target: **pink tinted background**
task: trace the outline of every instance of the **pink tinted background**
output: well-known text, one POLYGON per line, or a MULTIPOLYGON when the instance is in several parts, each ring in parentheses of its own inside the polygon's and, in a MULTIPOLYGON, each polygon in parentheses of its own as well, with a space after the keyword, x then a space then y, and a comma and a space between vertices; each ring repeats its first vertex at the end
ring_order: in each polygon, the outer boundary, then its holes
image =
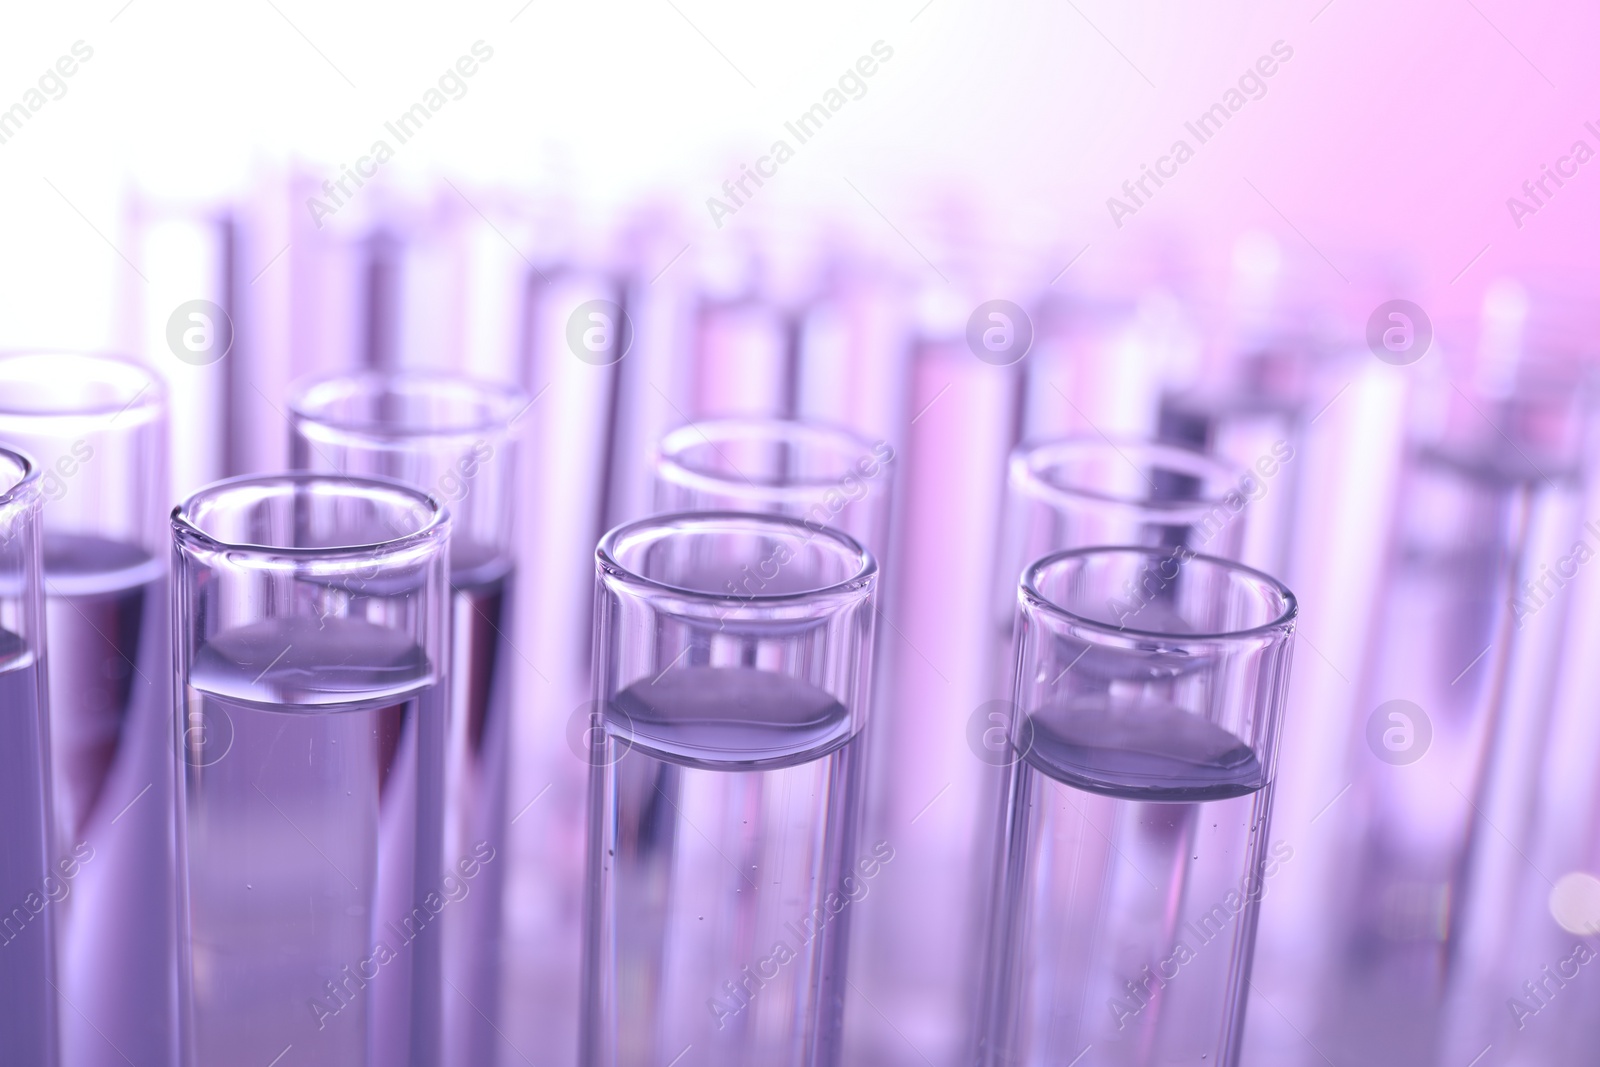
POLYGON ((0 44, 0 104, 13 102, 77 39, 96 54, 0 153, 8 225, 0 260, 0 343, 105 343, 118 341, 117 294, 133 277, 111 246, 126 247, 118 207, 129 182, 159 196, 213 196, 246 190, 276 161, 297 157, 319 176, 351 162, 476 39, 495 48, 495 60, 382 172, 385 182, 411 185, 430 174, 564 195, 590 220, 647 194, 680 213, 701 249, 817 213, 906 251, 895 231, 947 274, 962 265, 951 230, 1037 251, 1017 286, 1040 286, 1088 245, 1074 271, 1093 272, 1182 240, 1211 280, 1241 229, 1274 230, 1342 292, 1405 264, 1406 291, 1440 313, 1475 306, 1486 282, 1509 273, 1575 291, 1593 276, 1599 164, 1591 163, 1519 230, 1504 202, 1581 137, 1600 145, 1583 127, 1597 77, 1589 50, 1598 16, 1577 6, 1470 0, 1394 5, 1368 0, 1276 4, 962 3, 816 4, 774 10, 706 0, 615 2, 574 9, 537 0, 436 7, 419 3, 322 8, 296 0, 224 9, 198 3, 107 0, 78 9, 16 11, 0 44), (1295 55, 1138 216, 1115 228, 1104 203, 1280 39, 1295 55), (895 52, 854 99, 719 231, 703 203, 881 39, 895 52))

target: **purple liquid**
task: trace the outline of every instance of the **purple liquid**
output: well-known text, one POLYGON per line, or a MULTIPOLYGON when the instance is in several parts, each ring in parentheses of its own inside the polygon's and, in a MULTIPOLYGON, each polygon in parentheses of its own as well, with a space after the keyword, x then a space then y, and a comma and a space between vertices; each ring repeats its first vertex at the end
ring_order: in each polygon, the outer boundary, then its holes
POLYGON ((832 913, 825 903, 858 861, 856 833, 864 752, 848 710, 829 694, 792 678, 749 667, 678 667, 619 692, 606 714, 615 764, 612 820, 597 820, 601 876, 611 896, 615 944, 606 982, 615 993, 614 1016, 591 1025, 615 1033, 620 1066, 666 1063, 692 1043, 700 1064, 826 1064, 835 1062, 844 998, 847 933, 855 901, 832 913), (773 972, 757 988, 742 969, 773 972), (793 958, 771 962, 778 944, 793 958))
POLYGON ((175 1062, 177 1014, 172 808, 174 782, 168 609, 164 563, 133 545, 87 536, 46 533, 44 551, 55 862, 80 849, 92 849, 93 857, 75 877, 72 892, 59 906, 57 937, 63 1062, 86 1067, 125 1067, 126 1063, 167 1065, 175 1062))
POLYGON ((0 1033, 6 1061, 22 1064, 53 1064, 56 1046, 54 994, 49 983, 54 980, 52 932, 60 902, 71 892, 71 883, 54 867, 46 811, 45 747, 41 701, 43 686, 35 658, 18 635, 0 629, 0 1033))
POLYGON ((185 695, 185 833, 195 1067, 271 1062, 292 1047, 293 1064, 335 1067, 433 1067, 438 1057, 439 931, 449 908, 440 875, 443 695, 424 653, 405 636, 354 618, 278 618, 222 632, 195 651, 185 695))
POLYGON ((852 724, 845 707, 829 694, 792 677, 751 668, 694 666, 669 670, 658 678, 637 683, 619 692, 607 714, 609 729, 635 746, 669 761, 720 770, 787 766, 815 759, 849 738, 852 724))
POLYGON ((1074 788, 1130 800, 1203 802, 1226 799, 1254 792, 1265 785, 1261 763, 1250 746, 1226 730, 1180 708, 1164 704, 1127 705, 1100 697, 1077 700, 1068 706, 1037 709, 1028 716, 1023 732, 1026 761, 1040 772, 1074 788))
POLYGON ((506 793, 509 747, 510 688, 515 652, 506 636, 510 626, 512 568, 507 560, 456 545, 452 557, 453 652, 446 788, 451 816, 446 826, 443 858, 447 869, 457 869, 462 857, 483 855, 486 843, 495 859, 485 864, 445 923, 443 972, 447 1062, 464 1066, 495 1063, 502 1044, 501 973, 503 885, 506 860, 506 793))
POLYGON ((1020 735, 1032 744, 1012 772, 1007 862, 998 899, 985 1063, 1055 1064, 1069 1062, 1091 1044, 1089 1062, 1115 1067, 1186 1063, 1232 1067, 1242 1032, 1242 1006, 1264 878, 1270 794, 1261 763, 1250 748, 1226 730, 1169 704, 1116 702, 1095 697, 1033 711, 1020 735))

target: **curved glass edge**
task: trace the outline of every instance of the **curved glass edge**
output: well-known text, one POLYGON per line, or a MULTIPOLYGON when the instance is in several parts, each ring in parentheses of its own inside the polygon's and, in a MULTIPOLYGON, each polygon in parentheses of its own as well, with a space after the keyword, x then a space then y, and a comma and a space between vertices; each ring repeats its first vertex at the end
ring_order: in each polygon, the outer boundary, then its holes
POLYGON ((506 438, 513 434, 515 420, 533 401, 519 388, 510 384, 443 372, 418 370, 395 372, 369 371, 321 375, 303 379, 291 385, 287 408, 297 431, 313 433, 319 440, 356 443, 369 447, 395 447, 413 443, 489 437, 506 438), (354 397, 423 395, 427 390, 452 389, 481 404, 490 413, 479 419, 439 424, 387 422, 330 415, 327 405, 354 397))
POLYGON ((91 373, 94 366, 109 367, 128 378, 132 388, 125 400, 109 400, 102 403, 45 407, 7 405, 4 388, 0 388, 0 417, 7 420, 52 421, 113 416, 120 424, 124 418, 134 425, 146 422, 165 413, 168 396, 164 380, 147 365, 128 356, 106 352, 64 349, 20 349, 0 351, 0 383, 5 382, 4 367, 16 361, 40 359, 65 360, 78 366, 57 371, 57 376, 67 381, 104 381, 104 376, 91 373))
POLYGON ((607 583, 646 599, 663 596, 686 604, 736 609, 771 608, 789 605, 813 606, 831 600, 851 600, 870 596, 877 584, 878 564, 872 553, 849 535, 833 527, 822 526, 781 515, 731 511, 671 512, 627 523, 608 531, 595 547, 597 574, 607 583), (806 544, 822 537, 855 563, 848 578, 812 589, 766 594, 711 593, 649 578, 626 567, 617 558, 617 546, 628 538, 649 532, 664 534, 692 525, 718 524, 742 524, 752 533, 779 537, 793 535, 806 544))
POLYGON ((230 566, 269 569, 296 569, 312 563, 330 569, 368 565, 379 558, 387 565, 403 566, 413 559, 419 561, 446 549, 451 527, 450 511, 436 497, 390 479, 308 473, 245 475, 214 482, 201 488, 173 508, 171 515, 174 548, 187 556, 225 555, 230 566), (424 510, 426 519, 413 531, 384 540, 315 547, 273 546, 223 540, 208 533, 195 521, 192 511, 203 502, 213 502, 233 493, 251 489, 263 491, 296 486, 324 486, 332 490, 374 490, 413 502, 412 516, 424 510))
POLYGON ((668 432, 657 445, 655 463, 656 475, 671 483, 710 494, 753 498, 776 504, 810 502, 814 494, 836 488, 848 477, 871 479, 875 476, 861 471, 858 465, 850 465, 830 474, 782 482, 751 481, 732 474, 723 475, 690 466, 683 461, 683 454, 694 447, 716 448, 722 443, 788 444, 798 448, 821 446, 834 449, 841 458, 853 456, 857 462, 873 459, 881 468, 893 462, 897 453, 887 441, 872 441, 846 428, 827 423, 793 419, 765 419, 746 417, 731 417, 687 423, 668 432))
POLYGON ((1008 462, 1011 485, 1029 496, 1068 505, 1088 503, 1159 515, 1166 521, 1181 521, 1184 516, 1204 516, 1216 507, 1226 507, 1228 494, 1238 491, 1239 481, 1247 476, 1246 468, 1234 465, 1221 456, 1155 440, 1108 440, 1096 437, 1069 437, 1021 444, 1014 450, 1008 462), (1140 458, 1154 456, 1171 460, 1177 473, 1200 478, 1214 485, 1229 487, 1212 495, 1186 499, 1165 500, 1117 495, 1082 486, 1064 486, 1046 480, 1040 472, 1048 463, 1104 450, 1119 463, 1135 463, 1129 452, 1140 458))
POLYGON ((1190 551, 1180 546, 1175 550, 1137 546, 1094 546, 1056 552, 1036 560, 1025 571, 1018 587, 1019 604, 1033 609, 1077 630, 1089 631, 1107 637, 1132 637, 1160 639, 1183 644, 1245 644, 1256 640, 1286 637, 1293 632, 1298 620, 1298 599, 1286 585, 1270 574, 1234 561, 1190 551), (1231 631, 1177 633, 1116 625, 1076 613, 1047 596, 1039 588, 1040 577, 1046 569, 1079 559, 1119 554, 1139 555, 1157 564, 1171 559, 1181 552, 1183 557, 1182 563, 1198 562, 1210 567, 1248 578, 1280 599, 1283 606, 1276 618, 1255 626, 1231 631))

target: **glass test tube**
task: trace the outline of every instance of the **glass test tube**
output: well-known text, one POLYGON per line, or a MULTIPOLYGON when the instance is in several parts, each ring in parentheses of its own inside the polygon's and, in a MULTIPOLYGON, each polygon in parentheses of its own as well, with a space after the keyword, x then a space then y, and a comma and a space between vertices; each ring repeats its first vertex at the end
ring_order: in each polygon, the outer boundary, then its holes
MULTIPOLYGON (((726 509, 781 514, 800 519, 813 530, 826 525, 847 532, 880 559, 887 556, 895 449, 883 439, 873 443, 847 430, 813 422, 782 419, 726 418, 687 424, 667 434, 658 447, 655 468, 655 499, 658 512, 726 509)), ((894 839, 887 808, 895 794, 907 788, 892 746, 891 703, 886 697, 887 673, 878 672, 871 733, 867 741, 863 827, 871 841, 894 839)), ((874 1000, 881 954, 872 935, 874 921, 887 918, 862 909, 852 950, 859 964, 853 967, 855 989, 874 1000)), ((884 892, 871 910, 881 909, 884 892)), ((903 729, 916 729, 921 723, 907 723, 903 729)))
POLYGON ((1021 709, 1009 736, 1014 756, 1000 830, 992 931, 976 1060, 983 1064, 1058 1065, 1084 1058, 1105 1067, 1148 1067, 1179 1062, 1234 1067, 1238 1058, 1258 903, 1278 858, 1267 845, 1274 766, 1297 609, 1293 595, 1277 581, 1251 568, 1177 548, 1088 548, 1049 555, 1028 568, 1019 591, 1015 700, 1021 709))
MULTIPOLYGON (((1137 439, 1115 440, 1093 435, 1020 444, 1009 457, 999 571, 994 580, 997 635, 987 654, 993 698, 1000 701, 1009 696, 1016 583, 1029 565, 1051 552, 1098 546, 1178 547, 1226 559, 1237 559, 1246 540, 1250 504, 1262 493, 1262 479, 1221 458, 1185 447, 1137 439)), ((984 734, 990 745, 998 744, 995 763, 1007 767, 1010 761, 1001 731, 984 734)))
POLYGON ((804 520, 810 527, 829 526, 847 533, 879 556, 887 546, 894 449, 887 441, 869 441, 846 430, 816 423, 783 419, 729 418, 690 423, 667 434, 658 446, 655 470, 655 504, 658 512, 728 510, 781 514, 804 520))
POLYGON ((845 534, 782 517, 711 511, 660 516, 614 529, 597 548, 596 698, 590 734, 589 856, 581 1064, 627 1067, 666 1063, 692 1045, 697 1062, 714 1065, 830 1065, 839 1062, 848 936, 853 911, 894 853, 885 841, 869 847, 857 842, 863 768, 861 745, 870 691, 877 571, 872 555, 845 534))
POLYGON ((500 1042, 503 902, 512 676, 517 657, 511 613, 516 556, 510 529, 517 443, 512 422, 529 403, 520 390, 441 373, 340 375, 303 384, 290 397, 291 463, 298 470, 393 478, 432 493, 452 508, 450 571, 453 648, 445 777, 444 874, 455 878, 459 863, 480 860, 483 871, 456 891, 462 894, 444 923, 445 1046, 448 1063, 492 1064, 500 1042))
POLYGON ((1205 389, 1162 395, 1157 433, 1162 439, 1223 456, 1250 467, 1258 476, 1262 496, 1272 498, 1257 508, 1256 520, 1249 525, 1250 543, 1240 550, 1241 560, 1275 574, 1286 574, 1290 566, 1300 472, 1292 460, 1301 452, 1305 434, 1304 401, 1298 380, 1279 385, 1271 380, 1274 372, 1289 376, 1301 370, 1288 356, 1272 352, 1258 354, 1250 363, 1251 372, 1242 388, 1215 393, 1205 389))
POLYGON ((160 382, 141 366, 115 358, 67 351, 0 355, 0 439, 26 449, 39 463, 43 516, 43 571, 50 714, 53 863, 77 863, 70 893, 55 906, 63 1061, 93 1067, 146 1063, 170 1066, 177 1058, 177 972, 173 874, 173 729, 170 714, 170 632, 163 516, 168 507, 166 398, 160 382))
POLYGON ((1424 423, 1404 456, 1394 527, 1370 626, 1372 643, 1349 732, 1347 778, 1352 806, 1338 822, 1341 911, 1325 918, 1332 931, 1327 954, 1304 962, 1322 971, 1321 1017, 1307 1035, 1333 1053, 1376 1064, 1447 1061, 1471 1045, 1467 1060, 1495 1043, 1493 1062, 1510 1053, 1514 1037, 1495 1033, 1515 1021, 1506 1004, 1524 978, 1510 934, 1520 920, 1516 882, 1534 868, 1530 866, 1536 810, 1567 610, 1572 602, 1549 577, 1588 532, 1580 526, 1582 477, 1577 450, 1567 441, 1572 391, 1520 391, 1499 397, 1440 389, 1433 428, 1424 423))
POLYGON ((1250 506, 1263 492, 1263 477, 1216 456, 1185 447, 1136 439, 1113 440, 1091 435, 1024 444, 1012 452, 1008 467, 1004 568, 998 579, 1000 618, 1008 631, 1014 616, 1015 583, 1027 566, 1049 552, 1100 545, 1167 547, 1183 546, 1195 552, 1235 560, 1244 544, 1250 506))
MULTIPOLYGON (((1220 458, 1187 448, 1143 440, 1116 441, 1102 437, 1075 437, 1020 445, 1009 459, 1001 559, 995 578, 994 624, 984 652, 990 700, 972 736, 975 751, 987 768, 985 808, 992 807, 1005 794, 1008 769, 1014 761, 1008 738, 1013 717, 1025 710, 1011 702, 1016 586, 1028 566, 1052 552, 1100 546, 1137 546, 1187 550, 1234 560, 1241 550, 1251 518, 1248 510, 1262 481, 1220 458)), ((977 878, 985 878, 996 842, 980 838, 977 878)), ((981 916, 971 929, 981 939, 990 904, 979 891, 973 898, 981 916)))
POLYGON ((302 474, 229 479, 201 490, 173 511, 177 704, 184 760, 179 828, 184 904, 186 1063, 192 1067, 271 1061, 292 1046, 296 1064, 434 1067, 439 1057, 439 915, 459 905, 459 888, 481 873, 481 863, 441 874, 442 757, 448 688, 447 571, 449 521, 440 503, 396 482, 302 474))
POLYGON ((965 726, 988 697, 982 649, 989 627, 990 586, 998 552, 1005 458, 1016 441, 1018 367, 997 367, 975 357, 963 333, 972 305, 954 293, 931 294, 919 313, 918 336, 908 361, 903 442, 895 463, 897 506, 891 568, 907 576, 938 574, 938 581, 890 580, 883 606, 882 714, 874 729, 888 739, 877 750, 894 767, 895 787, 873 786, 897 858, 877 882, 872 903, 856 916, 859 946, 852 968, 851 1058, 862 1063, 956 1063, 969 1033, 973 961, 951 946, 974 940, 963 927, 980 910, 972 905, 978 841, 987 840, 989 768, 974 758, 965 726))
POLYGON ((54 927, 59 903, 68 897, 81 864, 79 856, 55 857, 52 846, 43 605, 41 587, 41 476, 35 463, 20 453, 0 448, 0 568, 0 1033, 4 1033, 8 1056, 21 1063, 52 1067, 57 1063, 54 927))
MULTIPOLYGON (((517 495, 519 532, 526 546, 517 604, 524 626, 518 642, 537 669, 539 699, 523 719, 530 741, 517 749, 518 783, 529 788, 512 799, 518 847, 507 911, 508 932, 515 938, 517 983, 532 992, 512 1015, 506 1037, 520 1048, 540 1047, 556 1062, 573 1062, 577 1053, 580 991, 572 979, 572 961, 580 958, 586 839, 583 832, 588 766, 573 754, 571 736, 582 733, 591 700, 594 592, 592 552, 605 531, 616 473, 617 426, 638 426, 637 412, 620 409, 619 386, 644 339, 633 336, 631 295, 609 271, 567 255, 527 275, 523 386, 538 400, 530 421, 526 489, 517 495)), ((661 388, 672 393, 671 378, 661 378, 661 388)), ((636 459, 648 457, 648 443, 636 459)))

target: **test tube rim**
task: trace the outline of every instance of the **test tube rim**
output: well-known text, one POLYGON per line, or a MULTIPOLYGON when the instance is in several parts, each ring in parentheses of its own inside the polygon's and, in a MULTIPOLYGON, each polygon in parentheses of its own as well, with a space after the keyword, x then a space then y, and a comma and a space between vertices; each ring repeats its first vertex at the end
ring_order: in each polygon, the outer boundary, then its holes
POLYGON ((42 497, 42 474, 35 460, 26 451, 5 445, 0 445, 0 462, 7 461, 16 463, 21 469, 21 476, 7 488, 0 491, 0 511, 5 511, 17 506, 25 507, 42 497))
POLYGON ((430 369, 412 369, 397 371, 370 370, 312 375, 291 383, 287 405, 292 420, 299 426, 308 424, 317 428, 319 440, 343 440, 371 446, 397 445, 431 441, 469 440, 490 435, 502 437, 510 435, 514 421, 534 401, 523 390, 509 383, 430 369), (395 387, 445 387, 459 390, 484 404, 491 414, 472 420, 436 426, 421 424, 382 424, 362 419, 332 416, 310 406, 319 391, 341 386, 347 390, 340 397, 373 395, 372 386, 404 396, 395 387))
POLYGON ((877 582, 878 564, 870 550, 844 531, 779 514, 728 510, 666 512, 627 522, 611 529, 598 541, 595 552, 597 567, 604 578, 631 588, 666 595, 696 604, 774 607, 797 604, 814 604, 835 599, 850 599, 869 594, 877 582), (650 527, 670 528, 687 523, 737 522, 755 526, 779 527, 801 534, 803 541, 825 536, 857 562, 849 577, 812 589, 781 593, 757 593, 745 595, 711 593, 648 577, 622 564, 616 557, 616 546, 629 536, 650 527))
POLYGON ((205 484, 174 506, 170 518, 177 546, 189 551, 227 554, 232 565, 254 562, 264 564, 317 562, 328 563, 369 561, 376 555, 391 557, 425 546, 447 547, 452 520, 447 507, 432 494, 417 489, 402 481, 386 478, 296 471, 235 476, 205 484), (414 531, 392 538, 358 544, 308 547, 263 545, 225 540, 203 530, 192 516, 192 509, 203 500, 250 487, 265 490, 277 485, 307 486, 315 483, 341 489, 358 488, 382 491, 410 499, 428 508, 427 520, 414 531))
POLYGON ((1235 491, 1246 471, 1219 455, 1149 438, 1111 438, 1095 435, 1074 435, 1020 443, 1014 450, 1010 460, 1012 482, 1022 493, 1058 504, 1092 503, 1098 506, 1108 505, 1132 511, 1158 515, 1165 521, 1179 523, 1187 516, 1202 517, 1218 506, 1226 507, 1226 493, 1235 491), (1109 448, 1115 457, 1130 463, 1127 452, 1163 456, 1187 463, 1193 473, 1207 477, 1220 477, 1233 488, 1221 494, 1186 500, 1156 500, 1109 493, 1087 487, 1065 486, 1046 480, 1041 474, 1042 460, 1047 458, 1052 462, 1068 454, 1109 448))
POLYGON ((1265 637, 1292 635, 1298 620, 1298 598, 1283 582, 1268 573, 1236 561, 1206 554, 1185 551, 1184 564, 1197 562, 1255 580, 1283 599, 1283 608, 1276 618, 1256 626, 1235 630, 1187 633, 1121 627, 1079 614, 1042 593, 1038 586, 1039 575, 1046 569, 1070 560, 1121 553, 1139 555, 1153 560, 1170 559, 1174 548, 1131 545, 1109 545, 1080 547, 1051 553, 1036 560, 1027 567, 1019 583, 1019 600, 1062 621, 1076 630, 1089 630, 1102 636, 1155 639, 1186 644, 1240 645, 1265 637))
MULTIPOLYGON (((99 364, 109 366, 136 379, 138 386, 127 400, 120 403, 113 401, 89 405, 31 406, 12 404, 9 391, 0 388, 0 418, 9 421, 56 421, 66 419, 95 419, 106 416, 116 419, 135 413, 140 417, 126 426, 161 416, 166 407, 167 391, 163 378, 149 365, 124 355, 90 349, 54 348, 18 348, 0 350, 0 369, 17 361, 50 357, 68 359, 83 364, 99 364)), ((69 373, 63 373, 60 378, 69 382, 79 379, 69 373)))
POLYGON ((732 437, 715 437, 716 430, 748 433, 757 441, 797 441, 805 437, 837 447, 840 455, 853 448, 858 456, 874 454, 875 443, 845 427, 817 420, 731 416, 692 421, 677 426, 661 437, 655 451, 657 475, 670 483, 710 493, 746 497, 777 505, 813 503, 816 491, 837 488, 848 473, 860 473, 854 469, 832 476, 799 479, 782 483, 765 482, 716 475, 687 465, 682 460, 684 449, 672 447, 677 438, 698 434, 700 438, 689 445, 709 444, 713 448, 732 437))

